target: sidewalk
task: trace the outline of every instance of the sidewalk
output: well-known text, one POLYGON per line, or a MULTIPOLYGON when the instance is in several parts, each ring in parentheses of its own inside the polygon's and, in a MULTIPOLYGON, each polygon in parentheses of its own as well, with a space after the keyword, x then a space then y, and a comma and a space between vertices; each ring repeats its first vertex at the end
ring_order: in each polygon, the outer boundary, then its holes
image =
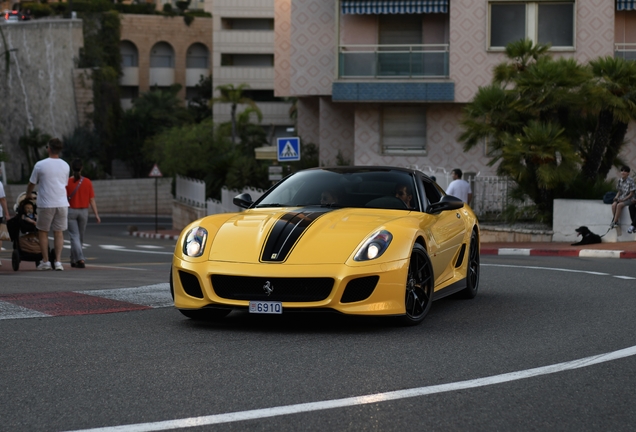
MULTIPOLYGON (((615 258, 636 259, 636 242, 625 242, 607 243, 579 246, 572 246, 571 243, 553 242, 493 242, 491 243, 481 243, 481 255, 551 256, 564 256, 579 257, 602 258, 615 258)), ((143 238, 152 238, 178 240, 180 230, 158 230, 157 232, 151 231, 132 231, 131 235, 143 238)))

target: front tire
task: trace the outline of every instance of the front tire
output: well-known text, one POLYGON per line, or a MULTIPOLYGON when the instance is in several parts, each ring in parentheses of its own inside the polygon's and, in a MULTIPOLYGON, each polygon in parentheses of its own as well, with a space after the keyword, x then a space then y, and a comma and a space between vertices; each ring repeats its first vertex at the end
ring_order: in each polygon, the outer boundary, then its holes
POLYGON ((419 244, 415 244, 410 259, 405 292, 405 315, 398 318, 401 325, 412 326, 420 324, 430 309, 432 301, 434 286, 434 277, 432 265, 429 257, 424 247, 419 244))
POLYGON ((478 292, 480 276, 480 253, 478 237, 476 231, 473 231, 471 236, 466 278, 466 288, 459 292, 462 298, 469 299, 475 298, 478 292))

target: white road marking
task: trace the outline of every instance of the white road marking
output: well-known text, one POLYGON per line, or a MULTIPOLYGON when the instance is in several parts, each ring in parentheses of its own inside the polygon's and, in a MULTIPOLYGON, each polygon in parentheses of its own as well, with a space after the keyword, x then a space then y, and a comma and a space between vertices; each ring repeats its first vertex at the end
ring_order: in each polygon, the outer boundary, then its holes
POLYGON ((101 249, 113 250, 125 252, 142 253, 150 254, 154 254, 173 255, 173 252, 153 251, 140 250, 128 249, 123 246, 113 245, 100 245, 101 249))
POLYGON ((481 387, 552 374, 577 369, 636 355, 636 346, 603 354, 591 356, 576 360, 525 370, 452 383, 395 391, 379 393, 361 396, 259 409, 173 420, 79 430, 75 432, 148 432, 243 421, 331 409, 363 405, 454 391, 481 387))
POLYGON ((578 273, 583 273, 587 274, 605 276, 611 275, 607 273, 588 271, 567 269, 563 268, 555 268, 536 266, 524 266, 516 265, 494 264, 483 264, 482 262, 481 266, 496 267, 519 268, 546 270, 565 272, 578 273))
POLYGON ((140 248, 151 249, 166 249, 162 246, 152 245, 135 245, 140 248))
POLYGON ((49 315, 33 310, 2 301, 0 301, 0 320, 7 319, 34 318, 45 317, 49 317, 49 315))
POLYGON ((78 291, 76 292, 83 294, 136 304, 140 304, 156 308, 169 307, 174 305, 173 301, 169 291, 169 282, 133 288, 121 289, 94 290, 78 291))

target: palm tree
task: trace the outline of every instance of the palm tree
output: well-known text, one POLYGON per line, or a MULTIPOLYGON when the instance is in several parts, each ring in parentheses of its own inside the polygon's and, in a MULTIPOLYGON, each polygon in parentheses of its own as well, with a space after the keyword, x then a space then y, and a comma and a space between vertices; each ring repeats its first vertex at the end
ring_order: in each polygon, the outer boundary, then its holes
POLYGON ((596 90, 595 97, 591 99, 598 112, 597 125, 593 137, 591 147, 582 169, 583 176, 592 181, 598 178, 605 178, 624 144, 624 139, 629 121, 636 118, 636 62, 635 62, 609 56, 590 61, 590 67, 594 77, 593 83, 596 90))
POLYGON ((219 97, 213 99, 213 103, 219 102, 224 103, 231 103, 231 121, 232 127, 231 132, 232 142, 236 144, 237 128, 237 119, 236 112, 238 104, 247 104, 258 113, 259 118, 262 116, 261 111, 253 100, 247 97, 244 97, 243 92, 246 88, 250 88, 248 84, 241 84, 236 87, 233 84, 219 85, 215 88, 221 93, 219 97))

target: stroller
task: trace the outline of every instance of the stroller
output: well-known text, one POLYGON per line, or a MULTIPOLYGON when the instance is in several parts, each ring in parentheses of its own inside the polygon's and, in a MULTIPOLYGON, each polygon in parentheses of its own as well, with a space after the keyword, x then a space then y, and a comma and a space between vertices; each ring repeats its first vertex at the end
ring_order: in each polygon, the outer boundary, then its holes
MULTIPOLYGON (((24 207, 27 204, 32 204, 35 213, 36 208, 35 204, 26 198, 24 193, 18 199, 18 201, 14 207, 16 214, 13 218, 7 220, 7 228, 13 245, 12 260, 12 267, 14 271, 18 271, 21 261, 28 261, 35 262, 36 268, 43 259, 41 252, 32 246, 36 244, 39 249, 39 243, 31 243, 31 248, 27 251, 25 240, 30 239, 37 238, 38 229, 33 225, 23 220, 22 216, 25 214, 24 207)), ((52 248, 49 252, 49 259, 53 262, 55 258, 55 252, 52 248)))

